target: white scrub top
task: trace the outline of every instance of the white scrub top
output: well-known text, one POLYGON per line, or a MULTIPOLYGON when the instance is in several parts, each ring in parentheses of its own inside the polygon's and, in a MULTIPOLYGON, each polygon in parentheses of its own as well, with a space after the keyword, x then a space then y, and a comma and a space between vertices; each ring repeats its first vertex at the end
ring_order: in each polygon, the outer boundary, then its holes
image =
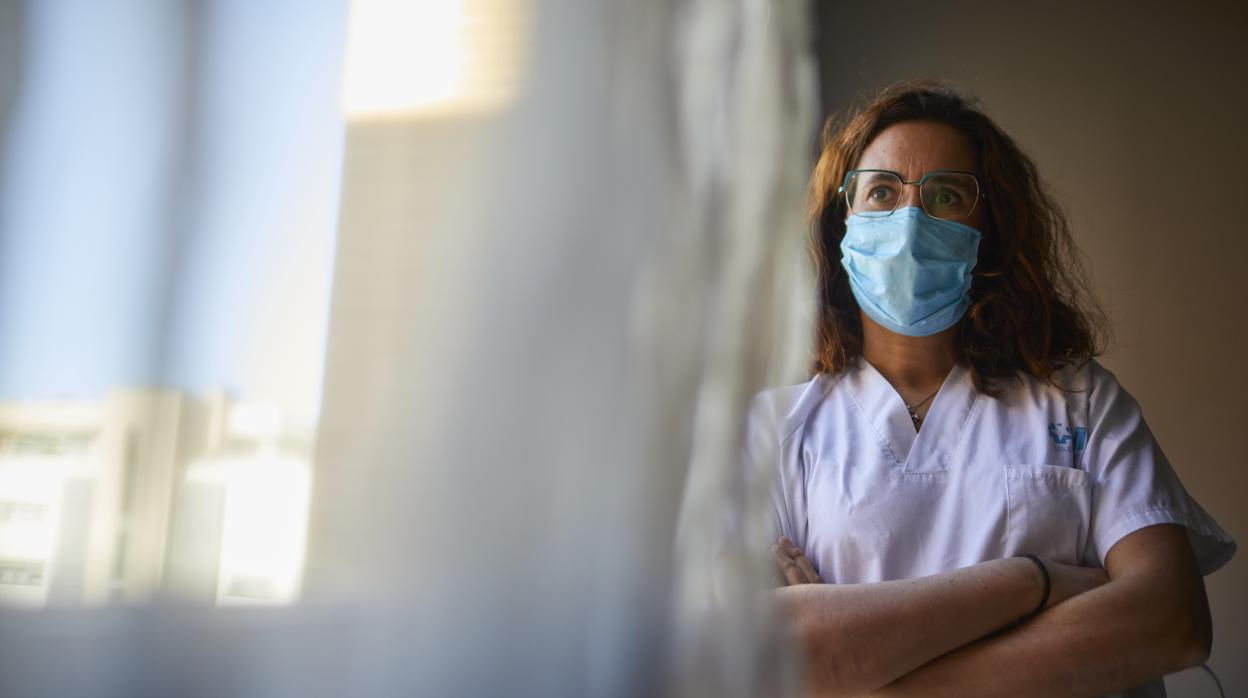
POLYGON ((935 397, 920 431, 916 433, 901 397, 875 368, 860 358, 842 373, 758 394, 751 407, 746 454, 752 467, 776 472, 773 527, 801 547, 827 583, 859 583, 918 577, 1026 553, 1066 563, 1103 566, 1105 555, 1124 535, 1153 524, 1176 523, 1186 527, 1202 573, 1209 574, 1226 563, 1235 553, 1236 543, 1186 492, 1146 424, 1136 401, 1122 388, 1112 374, 1095 361, 1059 372, 1059 382, 1076 390, 1068 393, 1030 377, 1008 384, 996 399, 975 390, 969 369, 955 365, 935 397))
MULTIPOLYGON (((860 583, 919 577, 1027 552, 1064 563, 1103 566, 1106 553, 1123 537, 1143 527, 1167 522, 1185 525, 1202 573, 1212 573, 1235 555, 1236 543, 1187 493, 1147 426, 1136 401, 1095 361, 1059 372, 1058 383, 1074 391, 1064 391, 1025 375, 995 398, 977 393, 969 370, 955 365, 941 386, 917 435, 901 397, 874 367, 861 358, 840 374, 758 394, 751 407, 747 432, 746 465, 774 478, 772 532, 788 536, 806 553, 826 583, 860 583)), ((1134 698, 1165 697, 1164 682, 1160 678, 1113 695, 1134 698)))

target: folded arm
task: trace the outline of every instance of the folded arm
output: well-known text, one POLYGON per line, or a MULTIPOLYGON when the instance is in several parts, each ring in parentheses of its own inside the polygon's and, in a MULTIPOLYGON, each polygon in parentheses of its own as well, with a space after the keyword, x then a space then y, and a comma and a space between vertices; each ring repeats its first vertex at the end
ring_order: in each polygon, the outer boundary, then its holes
POLYGON ((880 698, 910 696, 1049 696, 1053 695, 1100 696, 1196 665, 1208 659, 1211 641, 1211 621, 1203 581, 1183 526, 1168 524, 1141 529, 1120 540, 1105 556, 1109 583, 1051 608, 1016 630, 977 642, 940 657, 870 695, 880 698))
MULTIPOLYGON (((983 637, 1034 611, 1042 596, 1043 578, 1035 564, 1023 557, 985 562, 959 570, 921 578, 866 584, 817 584, 818 578, 801 551, 786 541, 772 551, 790 586, 772 592, 781 608, 790 619, 808 658, 808 684, 816 696, 855 696, 883 686, 949 652, 983 637)), ((1106 581, 1103 571, 1049 563, 1053 584, 1049 607, 1106 581)))

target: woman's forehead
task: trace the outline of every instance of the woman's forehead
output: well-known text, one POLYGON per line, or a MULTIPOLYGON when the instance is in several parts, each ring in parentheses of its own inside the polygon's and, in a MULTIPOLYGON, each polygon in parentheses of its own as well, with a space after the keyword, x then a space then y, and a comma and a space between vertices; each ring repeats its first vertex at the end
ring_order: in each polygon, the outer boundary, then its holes
POLYGON ((926 172, 937 170, 957 170, 974 172, 978 169, 973 147, 962 134, 952 127, 945 124, 932 122, 905 122, 887 127, 867 145, 855 169, 883 169, 897 171, 909 180, 916 179, 926 172))

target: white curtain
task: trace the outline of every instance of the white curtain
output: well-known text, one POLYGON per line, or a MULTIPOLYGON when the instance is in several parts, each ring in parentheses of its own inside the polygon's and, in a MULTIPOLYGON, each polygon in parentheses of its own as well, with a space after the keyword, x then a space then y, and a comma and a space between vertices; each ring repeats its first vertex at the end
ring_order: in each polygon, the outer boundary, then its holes
MULTIPOLYGON (((817 108, 805 2, 462 0, 452 24, 461 35, 459 83, 423 101, 371 102, 349 77, 355 48, 348 46, 348 109, 305 572, 300 603, 283 609, 125 608, 0 614, 0 692, 8 694, 159 695, 785 695, 796 687, 792 652, 778 642, 761 593, 765 544, 757 527, 768 483, 746 481, 737 457, 747 400, 762 387, 803 380, 812 289, 805 265, 801 212, 817 108)), ((216 226, 221 210, 197 210, 194 224, 216 226)), ((247 32, 252 20, 240 15, 225 31, 247 32)), ((178 320, 194 327, 201 316, 189 309, 178 320)), ((408 60, 401 41, 388 61, 408 60)))

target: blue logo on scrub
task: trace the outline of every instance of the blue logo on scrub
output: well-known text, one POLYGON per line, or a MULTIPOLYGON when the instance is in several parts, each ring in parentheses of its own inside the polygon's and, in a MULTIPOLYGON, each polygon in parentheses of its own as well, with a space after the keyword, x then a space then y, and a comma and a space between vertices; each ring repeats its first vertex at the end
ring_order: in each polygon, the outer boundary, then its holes
POLYGON ((1078 450, 1083 450, 1086 444, 1087 431, 1085 427, 1066 428, 1061 422, 1048 424, 1049 435, 1057 445, 1060 452, 1071 451, 1073 439, 1073 449, 1078 450))

